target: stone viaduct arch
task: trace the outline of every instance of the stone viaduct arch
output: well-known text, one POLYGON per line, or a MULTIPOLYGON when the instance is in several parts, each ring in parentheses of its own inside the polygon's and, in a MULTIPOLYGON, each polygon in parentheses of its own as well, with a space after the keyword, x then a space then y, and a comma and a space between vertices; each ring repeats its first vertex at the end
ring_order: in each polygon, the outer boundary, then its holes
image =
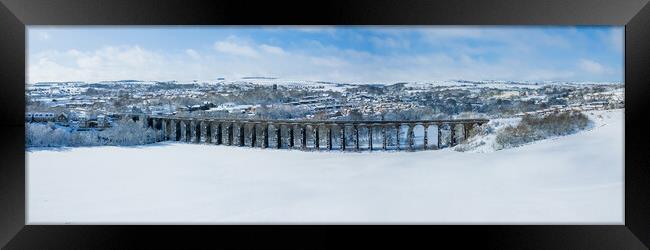
POLYGON ((342 151, 383 150, 389 150, 389 137, 393 139, 395 143, 394 149, 410 151, 436 149, 453 146, 469 138, 474 127, 487 123, 487 119, 424 120, 404 121, 373 121, 289 120, 229 119, 185 118, 157 116, 147 116, 137 119, 143 121, 144 126, 154 130, 156 137, 156 141, 182 141, 190 143, 202 143, 233 146, 244 146, 264 148, 314 150, 335 150, 334 143, 339 144, 338 149, 342 151), (423 138, 416 138, 415 132, 416 128, 423 129, 423 138), (429 141, 432 136, 436 137, 437 141, 429 141), (434 135, 430 135, 430 128, 433 128, 434 135))

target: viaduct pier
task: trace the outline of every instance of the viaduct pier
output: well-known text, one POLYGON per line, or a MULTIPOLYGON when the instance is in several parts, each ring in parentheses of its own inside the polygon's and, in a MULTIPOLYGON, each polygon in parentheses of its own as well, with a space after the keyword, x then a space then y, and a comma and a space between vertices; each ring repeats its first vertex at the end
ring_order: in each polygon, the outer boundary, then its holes
POLYGON ((155 141, 175 141, 246 147, 312 150, 370 151, 377 150, 433 150, 456 145, 471 136, 473 128, 488 122, 487 119, 422 120, 384 121, 351 121, 313 120, 279 120, 190 118, 155 116, 145 116, 143 117, 131 117, 135 120, 142 120, 142 125, 155 130, 155 141), (416 142, 415 129, 423 130, 424 136, 418 137, 422 141, 416 142), (437 133, 437 141, 429 142, 430 132, 437 133))

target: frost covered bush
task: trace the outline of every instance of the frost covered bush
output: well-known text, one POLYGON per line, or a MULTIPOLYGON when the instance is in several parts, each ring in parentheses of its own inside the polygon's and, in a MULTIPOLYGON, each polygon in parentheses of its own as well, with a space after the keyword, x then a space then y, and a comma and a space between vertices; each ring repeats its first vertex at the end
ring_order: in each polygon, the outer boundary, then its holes
POLYGON ((69 139, 66 146, 94 146, 101 145, 97 132, 92 130, 90 131, 72 131, 69 136, 69 139))
POLYGON ((458 152, 464 152, 472 150, 477 148, 478 147, 485 145, 487 143, 483 140, 476 140, 474 141, 464 141, 461 143, 455 146, 453 149, 458 152))
POLYGON ((530 142, 543 139, 545 138, 539 133, 533 130, 529 125, 522 122, 516 126, 509 126, 505 128, 497 134, 495 142, 496 148, 499 149, 508 148, 518 146, 530 142))
POLYGON ((100 136, 105 140, 104 143, 106 145, 127 146, 128 145, 141 145, 155 142, 155 132, 151 129, 142 127, 142 125, 135 122, 131 120, 126 119, 115 122, 111 128, 101 131, 100 136))
POLYGON ((130 120, 124 120, 113 123, 113 126, 102 131, 91 130, 85 131, 80 131, 65 127, 59 127, 52 124, 26 123, 26 145, 29 147, 56 147, 69 146, 73 147, 80 146, 89 146, 112 145, 118 146, 141 145, 155 142, 155 132, 151 129, 142 127, 142 125, 130 120))
POLYGON ((26 123, 26 145, 29 147, 51 147, 74 146, 92 146, 101 145, 97 131, 75 131, 69 128, 58 127, 50 123, 46 124, 32 123, 26 123))
POLYGON ((536 116, 527 115, 523 117, 517 126, 509 126, 498 132, 495 140, 497 149, 501 149, 519 146, 526 143, 551 137, 572 134, 584 129, 588 126, 590 122, 587 116, 579 112, 567 112, 565 113, 555 113, 540 117, 536 116))
POLYGON ((590 121, 587 116, 580 112, 567 112, 563 113, 554 113, 546 116, 540 117, 526 116, 522 118, 522 122, 530 126, 534 129, 542 132, 548 136, 555 136, 571 134, 579 131, 587 127, 590 121))
POLYGON ((58 128, 52 124, 48 124, 26 123, 26 142, 27 146, 44 147, 52 147, 65 146, 69 140, 70 134, 66 129, 58 128))

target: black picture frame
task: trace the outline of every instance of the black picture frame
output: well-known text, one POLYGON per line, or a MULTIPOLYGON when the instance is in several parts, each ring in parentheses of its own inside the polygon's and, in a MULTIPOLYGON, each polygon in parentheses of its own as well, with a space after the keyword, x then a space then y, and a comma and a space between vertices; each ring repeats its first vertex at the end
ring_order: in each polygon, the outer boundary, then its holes
POLYGON ((235 239, 239 245, 278 243, 297 243, 304 239, 310 243, 302 246, 318 246, 337 240, 352 240, 385 245, 389 243, 426 243, 425 247, 451 242, 459 247, 472 245, 492 249, 646 249, 650 244, 650 176, 648 137, 644 120, 650 98, 650 47, 650 5, 647 0, 604 1, 600 0, 561 1, 557 0, 509 0, 477 1, 466 0, 442 2, 423 0, 394 1, 388 0, 322 1, 313 2, 226 0, 207 2, 192 0, 161 1, 149 0, 138 1, 118 0, 112 1, 54 0, 0 0, 0 133, 2 143, 0 177, 0 245, 7 249, 42 249, 149 248, 153 244, 185 248, 193 244, 206 244, 217 247, 235 239), (24 141, 26 25, 200 25, 204 24, 219 25, 435 25, 443 24, 476 25, 625 25, 625 225, 479 225, 387 226, 347 226, 282 225, 264 226, 167 226, 163 225, 129 226, 25 225, 25 145, 24 141), (398 231, 405 240, 396 240, 395 235, 398 231))

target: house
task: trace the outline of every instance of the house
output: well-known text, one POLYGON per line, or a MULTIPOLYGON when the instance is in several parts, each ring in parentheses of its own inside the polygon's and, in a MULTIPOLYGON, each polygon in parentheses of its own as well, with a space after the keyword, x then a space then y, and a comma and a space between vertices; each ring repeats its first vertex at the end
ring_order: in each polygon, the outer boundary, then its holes
POLYGON ((55 122, 63 124, 67 124, 69 121, 68 115, 64 114, 66 113, 62 113, 58 115, 55 118, 55 122))
POLYGON ((97 115, 97 118, 96 118, 98 126, 101 127, 106 127, 108 123, 108 118, 104 115, 97 115))
POLYGON ((55 115, 52 113, 27 113, 26 116, 26 120, 30 122, 44 122, 55 121, 55 115))

